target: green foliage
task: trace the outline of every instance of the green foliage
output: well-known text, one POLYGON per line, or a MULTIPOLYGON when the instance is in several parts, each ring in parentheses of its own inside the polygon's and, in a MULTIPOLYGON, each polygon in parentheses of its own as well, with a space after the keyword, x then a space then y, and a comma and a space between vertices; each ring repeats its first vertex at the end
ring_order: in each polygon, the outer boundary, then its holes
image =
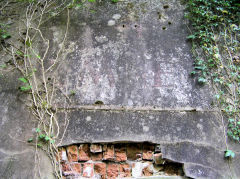
POLYGON ((18 80, 24 83, 24 86, 22 86, 21 85, 20 90, 24 92, 26 91, 29 91, 32 87, 30 84, 29 86, 28 79, 24 77, 20 77, 22 78, 18 78, 18 80))
POLYGON ((27 83, 28 82, 26 78, 22 77, 21 78, 17 78, 24 83, 27 83))
POLYGON ((233 151, 229 150, 228 150, 226 151, 225 152, 225 157, 228 158, 234 158, 235 157, 235 153, 233 151))
POLYGON ((69 95, 72 96, 73 96, 77 93, 76 92, 75 90, 71 90, 69 95))
MULTIPOLYGON (((224 115, 228 117, 228 136, 234 140, 240 142, 240 67, 240 47, 239 43, 240 37, 240 12, 239 10, 240 4, 238 0, 187 0, 187 12, 184 16, 192 23, 190 28, 192 33, 187 38, 193 45, 192 51, 195 58, 194 67, 194 71, 191 72, 191 76, 197 77, 200 84, 204 84, 210 81, 215 86, 216 92, 215 98, 216 104, 220 107, 224 114, 224 115)), ((227 151, 225 156, 233 158, 235 154, 231 151, 227 151)))
POLYGON ((4 40, 9 38, 12 36, 8 33, 7 28, 8 26, 6 24, 2 23, 0 23, 0 40, 4 40))
POLYGON ((40 128, 36 128, 36 132, 39 133, 41 132, 40 128))
POLYGON ((1 66, 0 64, 0 68, 6 68, 8 66, 6 64, 2 64, 1 66))
POLYGON ((36 131, 38 134, 38 142, 42 143, 41 144, 42 146, 42 144, 50 142, 52 144, 56 141, 54 140, 49 136, 41 132, 41 131, 38 127, 36 131))
POLYGON ((30 138, 26 141, 29 143, 33 142, 33 138, 30 138))

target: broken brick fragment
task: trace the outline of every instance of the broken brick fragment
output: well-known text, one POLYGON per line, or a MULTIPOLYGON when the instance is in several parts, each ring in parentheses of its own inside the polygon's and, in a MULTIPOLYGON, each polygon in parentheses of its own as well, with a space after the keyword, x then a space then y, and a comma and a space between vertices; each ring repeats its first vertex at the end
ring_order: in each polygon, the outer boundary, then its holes
POLYGON ((90 147, 90 152, 95 153, 101 153, 102 151, 102 145, 98 144, 91 144, 90 147))
POLYGON ((72 145, 67 147, 68 161, 71 162, 77 162, 78 160, 78 149, 77 145, 72 145))
POLYGON ((142 156, 143 160, 153 160, 153 155, 155 147, 154 145, 148 144, 143 144, 143 152, 142 156))
POLYGON ((119 167, 119 177, 122 178, 127 177, 131 177, 131 166, 128 164, 120 164, 119 167))
POLYGON ((114 161, 114 157, 115 159, 114 154, 114 145, 104 145, 103 148, 103 160, 109 160, 114 161))
POLYGON ((71 170, 77 173, 77 174, 81 174, 81 164, 79 163, 72 163, 71 165, 70 163, 71 170))
POLYGON ((140 144, 128 144, 127 147, 127 158, 131 160, 138 160, 136 159, 140 160, 142 156, 142 145, 140 144))
POLYGON ((94 175, 94 164, 92 163, 84 163, 83 166, 83 177, 90 178, 92 178, 94 175))
POLYGON ((152 176, 153 174, 153 164, 152 163, 148 163, 148 165, 144 168, 143 169, 143 175, 146 176, 152 176))
POLYGON ((69 164, 62 163, 61 168, 63 172, 67 171, 71 171, 71 168, 69 164))
POLYGON ((118 164, 108 164, 107 169, 107 174, 108 178, 117 178, 118 176, 119 168, 118 164))
POLYGON ((164 164, 165 162, 164 158, 163 160, 162 157, 162 153, 157 153, 153 155, 153 159, 155 164, 159 165, 160 164, 164 164))
POLYGON ((101 179, 105 179, 106 177, 106 164, 104 163, 102 163, 98 162, 100 163, 95 163, 94 168, 94 170, 97 176, 98 175, 101 179))
POLYGON ((127 160, 126 147, 123 145, 115 145, 115 160, 118 162, 122 162, 127 160))
POLYGON ((72 163, 70 164, 62 164, 62 169, 64 177, 65 176, 80 176, 81 174, 81 164, 79 163, 72 163))
POLYGON ((81 144, 79 147, 79 159, 78 157, 79 161, 86 161, 91 160, 90 153, 90 149, 88 144, 81 144))
POLYGON ((58 149, 58 154, 56 158, 56 160, 62 162, 66 162, 67 160, 67 156, 66 149, 62 147, 58 149))

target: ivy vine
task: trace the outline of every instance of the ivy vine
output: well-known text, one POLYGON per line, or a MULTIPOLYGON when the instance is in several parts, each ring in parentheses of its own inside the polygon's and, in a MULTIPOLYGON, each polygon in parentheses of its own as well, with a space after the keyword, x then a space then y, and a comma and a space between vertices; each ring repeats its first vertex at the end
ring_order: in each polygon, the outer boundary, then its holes
POLYGON ((240 143, 240 42, 240 10, 239 12, 240 4, 238 0, 187 0, 187 12, 184 16, 190 21, 191 27, 189 27, 191 34, 187 38, 192 41, 192 50, 195 60, 194 65, 194 69, 191 73, 192 76, 195 76, 199 84, 211 83, 215 90, 215 103, 220 110, 222 114, 228 121, 228 130, 227 135, 232 139, 240 143))

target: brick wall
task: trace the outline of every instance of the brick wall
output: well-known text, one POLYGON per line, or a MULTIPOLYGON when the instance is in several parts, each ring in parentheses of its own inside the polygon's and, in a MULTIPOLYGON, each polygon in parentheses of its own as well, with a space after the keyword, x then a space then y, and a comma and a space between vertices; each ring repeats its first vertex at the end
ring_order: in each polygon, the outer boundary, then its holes
POLYGON ((124 177, 132 178, 144 176, 175 175, 183 175, 182 166, 181 164, 174 163, 167 161, 163 159, 159 145, 155 145, 146 143, 131 143, 129 144, 86 144, 72 145, 64 147, 59 148, 58 155, 61 165, 63 173, 64 178, 70 179, 83 178, 104 178, 102 179, 126 178, 124 177))

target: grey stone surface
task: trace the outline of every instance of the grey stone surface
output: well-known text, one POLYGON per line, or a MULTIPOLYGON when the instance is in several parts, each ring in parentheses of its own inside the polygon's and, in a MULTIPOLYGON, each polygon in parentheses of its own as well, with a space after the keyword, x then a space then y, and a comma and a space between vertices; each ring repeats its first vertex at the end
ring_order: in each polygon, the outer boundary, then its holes
MULTIPOLYGON (((68 116, 70 120, 68 128, 63 141, 63 145, 67 145, 72 143, 93 142, 106 142, 129 141, 137 142, 146 141, 157 143, 163 142, 172 143, 177 143, 180 141, 186 141, 200 143, 198 144, 213 146, 219 148, 225 147, 221 125, 217 118, 217 114, 212 112, 167 112, 169 111, 161 112, 150 112, 152 111, 145 112, 137 111, 139 112, 117 111, 105 111, 97 110, 95 111, 75 110, 70 112, 68 116)), ((64 121, 60 123, 64 124, 64 121)))
MULTIPOLYGON (((27 140, 33 136, 34 132, 35 124, 24 103, 22 102, 21 97, 23 97, 19 92, 18 88, 19 84, 17 81, 19 74, 13 73, 7 73, 4 77, 0 78, 0 179, 33 179, 36 173, 38 177, 38 165, 35 169, 35 147, 27 143, 27 140)), ((41 175, 43 179, 49 179, 53 178, 51 168, 51 164, 48 158, 45 154, 39 151, 39 164, 41 175)))
MULTIPOLYGON (((184 164, 185 175, 194 178, 208 178, 212 179, 225 178, 239 178, 240 148, 234 143, 229 143, 229 148, 236 152, 236 157, 229 163, 223 158, 226 147, 224 142, 223 125, 217 112, 212 111, 210 104, 212 100, 211 87, 197 85, 194 79, 190 78, 189 74, 192 70, 191 44, 186 41, 188 31, 184 19, 184 6, 177 0, 160 1, 156 0, 127 0, 114 4, 109 1, 88 5, 83 11, 71 11, 71 18, 67 42, 67 46, 63 51, 62 63, 56 72, 59 82, 58 87, 68 94, 72 91, 77 94, 70 97, 71 103, 68 112, 69 125, 63 138, 62 145, 67 145, 75 143, 124 142, 142 142, 146 141, 160 144, 163 156, 167 159, 184 164), (97 101, 102 101, 107 109, 101 109, 101 106, 90 106, 97 101), (78 109, 79 105, 85 106, 86 108, 78 109), (169 8, 162 8, 168 3, 169 8), (196 107, 202 111, 194 111, 196 107), (85 105, 90 105, 89 110, 85 105)), ((35 124, 30 120, 31 116, 21 100, 22 96, 17 89, 19 85, 16 80, 20 76, 13 73, 9 73, 0 78, 0 178, 33 178, 34 162, 34 148, 21 141, 25 141, 32 136, 35 124)), ((49 64, 51 64, 61 43, 65 32, 66 14, 63 14, 44 26, 43 30, 51 45, 48 56, 49 64)), ((51 165, 45 156, 40 153, 42 178, 51 178, 51 165)), ((58 94, 55 97, 57 101, 55 107, 60 108, 64 106, 62 95, 58 94)), ((58 117, 61 126, 66 124, 64 111, 58 117)), ((38 50, 41 54, 41 43, 38 50)))
MULTIPOLYGON (((97 99, 108 105, 141 106, 178 107, 197 107, 208 108, 212 99, 208 88, 196 85, 193 79, 188 75, 192 70, 193 59, 190 52, 191 44, 185 40, 189 32, 183 16, 184 12, 184 8, 179 1, 171 0, 164 2, 156 0, 148 1, 142 0, 140 1, 126 1, 118 3, 115 5, 106 2, 90 8, 97 10, 94 14, 79 11, 72 14, 71 27, 69 31, 68 43, 73 45, 72 52, 67 56, 67 60, 63 62, 60 68, 59 73, 61 84, 67 86, 69 90, 74 90, 76 93, 72 100, 76 104, 94 104, 97 99), (170 6, 166 9, 162 8, 166 4, 170 6), (118 19, 116 19, 116 14, 122 15, 118 19)), ((61 34, 61 30, 57 30, 60 22, 49 28, 54 30, 53 39, 58 40, 60 38, 54 34, 61 34)))

